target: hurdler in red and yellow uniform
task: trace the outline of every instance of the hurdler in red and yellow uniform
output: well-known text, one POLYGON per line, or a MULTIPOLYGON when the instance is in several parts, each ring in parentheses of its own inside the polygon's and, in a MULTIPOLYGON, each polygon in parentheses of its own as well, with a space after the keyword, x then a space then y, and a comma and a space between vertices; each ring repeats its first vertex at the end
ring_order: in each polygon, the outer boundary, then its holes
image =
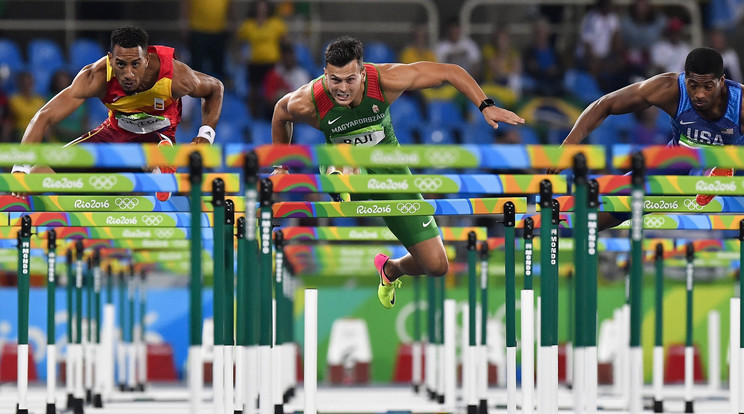
POLYGON ((160 134, 165 135, 175 144, 175 132, 181 117, 182 107, 180 98, 173 98, 172 93, 174 49, 169 47, 161 46, 148 46, 148 53, 155 54, 160 62, 160 68, 157 81, 150 89, 134 94, 127 94, 113 74, 111 63, 108 56, 106 60, 107 72, 107 80, 105 96, 100 100, 109 110, 109 116, 101 125, 72 142, 72 144, 101 142, 114 143, 159 143, 162 138, 160 134))

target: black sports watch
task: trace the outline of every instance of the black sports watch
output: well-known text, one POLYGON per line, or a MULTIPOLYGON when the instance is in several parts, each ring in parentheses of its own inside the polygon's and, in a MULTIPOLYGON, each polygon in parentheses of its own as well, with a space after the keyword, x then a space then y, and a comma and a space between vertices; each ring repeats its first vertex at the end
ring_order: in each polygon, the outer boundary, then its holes
POLYGON ((483 100, 479 106, 479 110, 482 112, 485 108, 492 106, 495 106, 495 102, 491 99, 489 98, 487 98, 483 100))

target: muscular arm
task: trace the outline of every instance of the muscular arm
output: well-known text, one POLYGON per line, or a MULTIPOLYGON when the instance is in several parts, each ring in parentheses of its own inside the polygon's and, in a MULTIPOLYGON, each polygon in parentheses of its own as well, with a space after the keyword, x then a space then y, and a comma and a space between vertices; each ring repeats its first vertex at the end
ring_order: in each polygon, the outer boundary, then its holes
POLYGON ((93 97, 100 97, 105 92, 106 76, 105 58, 95 63, 84 67, 73 80, 72 84, 60 92, 42 107, 34 116, 25 130, 21 144, 40 143, 48 128, 66 118, 82 105, 86 99, 93 97))
POLYGON ((653 106, 657 106, 672 116, 674 116, 679 98, 679 89, 677 83, 677 73, 665 73, 628 86, 603 96, 588 106, 579 117, 568 135, 562 144, 578 144, 604 121, 610 115, 626 114, 644 109, 653 106))
POLYGON ((273 114, 271 123, 272 129, 272 144, 290 144, 293 130, 293 126, 295 122, 304 123, 317 128, 316 112, 312 98, 312 91, 311 84, 306 84, 295 91, 287 94, 276 103, 273 114))
MULTIPOLYGON (((398 98, 404 91, 435 87, 447 82, 454 86, 457 90, 467 97, 477 107, 487 96, 470 74, 458 65, 430 62, 417 62, 410 64, 379 64, 381 84, 388 98, 391 102, 398 98)), ((489 107, 483 110, 484 117, 492 126, 497 127, 497 122, 506 122, 510 124, 524 123, 524 119, 510 111, 495 107, 489 107)))
POLYGON ((172 94, 174 98, 179 98, 186 95, 197 98, 202 98, 202 124, 215 129, 220 116, 223 98, 224 87, 221 81, 211 76, 195 71, 185 64, 174 60, 174 76, 172 88, 172 94))

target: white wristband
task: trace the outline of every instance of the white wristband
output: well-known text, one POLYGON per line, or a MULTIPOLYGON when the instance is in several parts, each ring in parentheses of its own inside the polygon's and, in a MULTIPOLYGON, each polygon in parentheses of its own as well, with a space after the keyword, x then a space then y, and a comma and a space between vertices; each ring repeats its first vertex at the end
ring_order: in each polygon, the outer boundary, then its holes
POLYGON ((207 139, 210 143, 210 145, 214 143, 215 136, 215 132, 213 128, 207 125, 204 125, 199 128, 197 135, 197 137, 201 137, 207 139))
POLYGON ((30 174, 31 165, 13 165, 11 173, 21 172, 26 174, 30 174))

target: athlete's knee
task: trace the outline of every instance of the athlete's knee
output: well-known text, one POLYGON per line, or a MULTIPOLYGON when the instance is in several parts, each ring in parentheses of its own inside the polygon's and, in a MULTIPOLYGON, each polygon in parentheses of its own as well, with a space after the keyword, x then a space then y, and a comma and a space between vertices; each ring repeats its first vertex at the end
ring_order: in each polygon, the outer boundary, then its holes
POLYGON ((426 273, 428 276, 439 277, 446 275, 449 269, 449 264, 446 255, 437 255, 434 259, 425 264, 424 268, 426 273))

